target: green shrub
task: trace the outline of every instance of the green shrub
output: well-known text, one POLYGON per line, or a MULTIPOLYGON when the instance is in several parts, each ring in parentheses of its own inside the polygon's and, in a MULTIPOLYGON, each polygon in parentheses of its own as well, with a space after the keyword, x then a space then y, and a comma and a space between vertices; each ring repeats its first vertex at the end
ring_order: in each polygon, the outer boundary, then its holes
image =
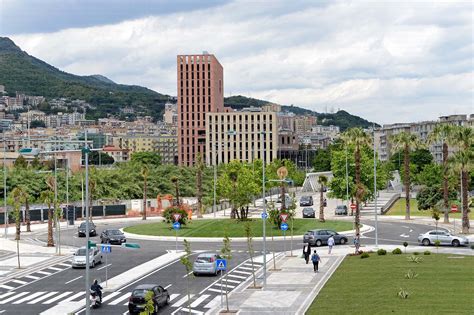
POLYGON ((387 251, 384 249, 378 249, 377 252, 378 255, 386 255, 387 251))
POLYGON ((398 297, 402 299, 407 299, 409 295, 409 292, 402 288, 401 287, 398 293, 398 297))
POLYGON ((427 250, 427 251, 424 252, 424 255, 430 255, 431 253, 431 252, 427 250))
POLYGON ((424 258, 420 257, 411 256, 406 259, 410 262, 420 263, 424 260, 422 259, 424 258))
POLYGON ((421 253, 417 252, 414 252, 413 255, 419 255, 421 253))
POLYGON ((176 213, 181 215, 179 222, 180 224, 185 225, 187 222, 187 216, 188 216, 187 212, 183 209, 176 207, 169 207, 163 212, 163 216, 165 219, 166 223, 171 223, 175 222, 175 221, 172 215, 176 213))
POLYGON ((392 254, 397 255, 403 254, 402 253, 402 252, 400 248, 395 248, 392 252, 392 254))
POLYGON ((414 279, 419 275, 416 272, 410 269, 405 275, 405 278, 408 279, 414 279))
POLYGON ((473 251, 474 249, 474 245, 473 243, 470 247, 473 251))
POLYGON ((370 257, 369 253, 365 252, 363 252, 360 257, 362 258, 360 259, 369 258, 370 257))

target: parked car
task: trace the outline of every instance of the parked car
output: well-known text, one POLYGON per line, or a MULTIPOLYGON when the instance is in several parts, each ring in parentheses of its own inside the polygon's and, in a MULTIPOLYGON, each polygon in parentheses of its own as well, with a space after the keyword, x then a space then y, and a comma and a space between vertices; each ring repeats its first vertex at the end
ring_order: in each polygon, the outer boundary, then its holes
POLYGON ((311 196, 302 196, 300 199, 300 206, 313 206, 313 197, 311 196))
POLYGON ((333 236, 336 244, 340 244, 343 245, 347 243, 348 241, 347 237, 336 232, 332 230, 320 229, 314 229, 316 230, 311 230, 307 231, 303 237, 303 242, 306 243, 310 244, 312 246, 316 246, 327 245, 327 241, 332 234, 333 236))
MULTIPOLYGON (((72 263, 72 268, 85 268, 86 266, 86 248, 85 246, 75 250, 77 251, 73 254, 72 263)), ((98 264, 102 263, 103 256, 99 249, 95 247, 96 248, 90 248, 89 251, 89 265, 92 269, 93 268, 98 264)))
MULTIPOLYGON (((85 238, 86 234, 86 222, 82 222, 78 228, 78 235, 79 237, 84 236, 85 238)), ((96 227, 94 223, 90 222, 89 225, 89 236, 97 236, 97 234, 96 227)))
POLYGON ((218 273, 217 267, 216 260, 221 258, 218 254, 214 253, 202 253, 197 256, 197 257, 193 264, 193 274, 196 276, 200 274, 210 274, 217 275, 218 273))
POLYGON ((114 244, 114 243, 119 245, 126 242, 126 238, 124 234, 124 233, 117 229, 106 229, 100 234, 101 243, 107 243, 114 244))
POLYGON ((305 218, 315 218, 315 212, 314 208, 308 207, 304 208, 303 207, 302 213, 302 217, 305 218))
POLYGON ((154 314, 158 314, 158 310, 159 308, 169 304, 170 300, 170 296, 168 291, 161 286, 154 284, 140 284, 133 290, 129 299, 128 308, 131 315, 139 314, 145 310, 146 301, 145 298, 147 293, 152 291, 152 298, 154 305, 154 314))
POLYGON ((335 215, 348 215, 348 209, 346 205, 338 205, 335 210, 335 215))
POLYGON ((451 245, 455 247, 461 246, 465 246, 469 244, 469 240, 463 236, 459 236, 451 234, 447 231, 443 230, 433 230, 419 235, 418 239, 419 243, 423 244, 425 246, 433 245, 438 239, 441 245, 451 245))

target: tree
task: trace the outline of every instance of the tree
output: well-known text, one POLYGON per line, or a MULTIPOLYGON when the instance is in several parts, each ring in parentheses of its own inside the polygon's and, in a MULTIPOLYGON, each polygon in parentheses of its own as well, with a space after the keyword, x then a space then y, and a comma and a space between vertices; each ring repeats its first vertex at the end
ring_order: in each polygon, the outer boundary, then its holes
MULTIPOLYGON (((256 281, 254 265, 253 258, 254 253, 253 242, 252 237, 253 239, 253 234, 251 225, 249 221, 245 223, 245 235, 247 239, 247 247, 251 264, 252 271, 253 283, 254 288, 256 288, 256 281)), ((263 267, 266 268, 266 266, 263 267)))
POLYGON ((328 149, 317 149, 315 153, 315 156, 312 162, 314 172, 330 171, 331 169, 331 153, 330 148, 326 148, 328 149))
POLYGON ((37 128, 46 128, 46 126, 44 122, 45 121, 37 120, 32 120, 29 127, 32 129, 37 128))
POLYGON ((140 311, 140 315, 145 315, 154 314, 155 312, 155 305, 153 299, 154 293, 151 291, 147 291, 144 298, 145 298, 145 304, 144 309, 141 313, 140 311))
POLYGON ((161 165, 161 159, 160 155, 156 152, 136 152, 132 154, 131 159, 132 164, 145 165, 146 165, 151 168, 153 168, 157 167, 161 165))
POLYGON ((171 182, 172 182, 175 188, 175 199, 176 197, 175 205, 179 207, 180 205, 179 185, 179 178, 176 176, 172 176, 171 178, 171 182))
POLYGON ((417 174, 422 171, 425 166, 430 164, 433 163, 433 157, 431 153, 428 149, 424 148, 415 148, 410 154, 410 163, 411 163, 415 166, 414 173, 415 174, 417 174))
POLYGON ((421 145, 419 138, 415 135, 407 132, 401 132, 390 137, 390 141, 392 142, 392 147, 394 151, 403 149, 404 161, 404 175, 403 180, 405 188, 406 210, 405 219, 408 220, 410 219, 410 152, 421 145))
POLYGON ((462 233, 469 233, 470 224, 468 215, 469 207, 469 199, 468 195, 469 181, 469 171, 472 170, 474 162, 474 128, 472 128, 459 126, 454 129, 452 136, 452 141, 459 151, 454 155, 453 160, 454 163, 459 166, 461 173, 461 183, 462 191, 461 189, 462 203, 462 233))
POLYGON ((203 195, 203 190, 202 183, 203 175, 203 171, 205 167, 202 157, 202 156, 199 152, 196 156, 196 178, 197 200, 197 216, 198 218, 202 218, 202 213, 203 205, 202 201, 203 195))
POLYGON ((370 136, 360 128, 352 128, 343 133, 343 139, 346 144, 354 147, 355 173, 355 192, 356 202, 355 225, 356 235, 360 233, 360 203, 365 197, 367 189, 363 184, 361 180, 361 149, 364 147, 369 145, 371 141, 370 136))
MULTIPOLYGON (((414 180, 417 184, 422 185, 429 187, 442 187, 443 183, 443 166, 433 163, 424 166, 423 170, 415 176, 414 180)), ((446 178, 447 187, 449 190, 449 178, 446 178)))
POLYGON ((47 246, 50 247, 54 247, 53 233, 53 229, 52 220, 53 216, 52 205, 54 201, 54 195, 53 190, 49 189, 43 191, 40 196, 40 200, 47 205, 48 209, 48 235, 47 246))
POLYGON ((21 221, 20 210, 22 202, 22 199, 24 199, 24 190, 20 187, 15 187, 11 192, 14 210, 13 208, 13 215, 15 220, 16 228, 15 240, 20 240, 20 236, 21 230, 20 232, 21 221))
MULTIPOLYGON (((223 241, 223 246, 221 249, 221 254, 222 258, 226 259, 228 267, 229 267, 229 263, 232 258, 231 243, 231 241, 227 234, 228 233, 225 233, 223 241)), ((228 273, 226 273, 225 280, 225 289, 226 305, 227 311, 229 311, 228 294, 228 273)))
POLYGON ((141 172, 141 174, 143 178, 143 212, 142 219, 145 220, 147 219, 147 213, 146 215, 147 205, 147 179, 149 174, 149 170, 147 166, 145 165, 143 165, 141 172))
POLYGON ((22 198, 24 199, 25 207, 25 217, 27 229, 27 232, 31 232, 31 220, 29 202, 30 196, 27 191, 26 188, 23 192, 22 198))
POLYGON ((23 169, 27 168, 28 164, 25 158, 21 155, 14 161, 14 167, 19 169, 23 169))
POLYGON ((318 182, 320 185, 320 204, 319 221, 321 222, 325 222, 324 213, 324 191, 326 186, 328 182, 328 178, 326 176, 322 175, 318 177, 318 182))
POLYGON ((423 187, 417 195, 416 200, 417 198, 418 208, 420 210, 424 210, 433 209, 436 204, 441 200, 443 199, 443 196, 440 188, 438 187, 423 187))
MULTIPOLYGON (((89 164, 92 165, 110 165, 114 163, 115 162, 114 158, 105 153, 98 151, 92 151, 88 154, 89 164)), ((83 160, 85 157, 84 152, 83 154, 83 160)))
POLYGON ((184 266, 186 270, 186 274, 190 276, 187 277, 187 287, 188 307, 189 313, 191 313, 191 306, 190 308, 191 299, 189 287, 190 283, 190 279, 193 275, 191 273, 193 269, 193 264, 190 257, 191 257, 192 253, 191 249, 190 244, 185 238, 184 240, 184 245, 185 255, 180 258, 180 261, 184 266))

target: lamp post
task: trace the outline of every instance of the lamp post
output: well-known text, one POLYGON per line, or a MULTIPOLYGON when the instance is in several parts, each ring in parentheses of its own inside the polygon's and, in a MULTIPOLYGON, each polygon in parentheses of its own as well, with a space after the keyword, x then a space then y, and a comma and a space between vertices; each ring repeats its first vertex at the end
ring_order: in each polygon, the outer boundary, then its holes
POLYGON ((347 148, 347 144, 345 147, 345 161, 346 181, 346 201, 348 204, 349 200, 349 193, 348 176, 348 159, 347 148))
POLYGON ((214 179, 213 196, 213 215, 215 219, 216 217, 216 190, 217 172, 217 166, 218 158, 216 155, 216 149, 217 143, 213 144, 213 155, 212 159, 214 160, 214 156, 216 158, 213 164, 214 164, 214 179))
POLYGON ((89 185, 88 162, 88 159, 90 150, 87 143, 87 129, 85 129, 85 145, 83 150, 85 154, 85 205, 86 209, 85 213, 86 217, 86 261, 85 280, 86 302, 86 315, 90 315, 90 307, 89 290, 89 286, 90 282, 89 277, 90 266, 89 265, 89 243, 90 239, 89 230, 89 185))
POLYGON ((6 240, 8 237, 8 218, 7 199, 7 189, 6 185, 7 179, 7 175, 6 170, 7 172, 6 165, 6 144, 4 130, 3 131, 3 175, 4 195, 4 221, 5 229, 4 236, 6 240))
POLYGON ((261 142, 262 164, 262 195, 263 211, 264 215, 262 220, 263 228, 263 281, 265 287, 267 282, 266 279, 266 213, 265 192, 265 170, 264 139, 265 131, 261 131, 261 142))
POLYGON ((375 224, 375 247, 378 248, 378 223, 377 204, 377 184, 376 179, 377 181, 376 172, 376 158, 375 137, 375 125, 373 125, 373 158, 374 178, 374 204, 375 224))

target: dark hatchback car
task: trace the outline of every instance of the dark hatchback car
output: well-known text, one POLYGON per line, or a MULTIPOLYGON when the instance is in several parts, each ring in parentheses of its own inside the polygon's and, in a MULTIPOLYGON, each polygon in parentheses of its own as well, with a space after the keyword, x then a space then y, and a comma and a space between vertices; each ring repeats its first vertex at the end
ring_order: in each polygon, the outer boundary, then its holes
POLYGON ((315 211, 314 209, 310 207, 305 207, 307 208, 303 208, 302 213, 302 217, 305 218, 315 218, 315 211))
POLYGON ((300 206, 313 206, 313 200, 312 196, 302 196, 300 199, 300 206))
POLYGON ((139 314, 145 310, 146 302, 145 296, 149 293, 147 292, 151 292, 154 305, 154 314, 158 314, 158 308, 169 304, 170 298, 168 291, 161 286, 154 284, 143 284, 138 286, 133 290, 131 295, 129 299, 128 308, 131 315, 135 314, 139 314))
MULTIPOLYGON (((84 222, 82 222, 78 228, 78 235, 79 237, 86 236, 86 223, 84 222)), ((94 223, 90 222, 89 225, 89 236, 96 236, 97 234, 96 227, 94 223)))
POLYGON ((333 238, 334 236, 335 244, 339 244, 343 245, 347 243, 348 241, 347 237, 336 232, 332 230, 318 229, 313 230, 307 231, 303 237, 303 242, 306 243, 310 244, 312 246, 316 246, 327 245, 327 241, 332 234, 333 238))
POLYGON ((116 229, 107 229, 102 232, 100 236, 101 242, 102 243, 118 244, 119 245, 126 242, 126 238, 125 236, 120 230, 116 229))

